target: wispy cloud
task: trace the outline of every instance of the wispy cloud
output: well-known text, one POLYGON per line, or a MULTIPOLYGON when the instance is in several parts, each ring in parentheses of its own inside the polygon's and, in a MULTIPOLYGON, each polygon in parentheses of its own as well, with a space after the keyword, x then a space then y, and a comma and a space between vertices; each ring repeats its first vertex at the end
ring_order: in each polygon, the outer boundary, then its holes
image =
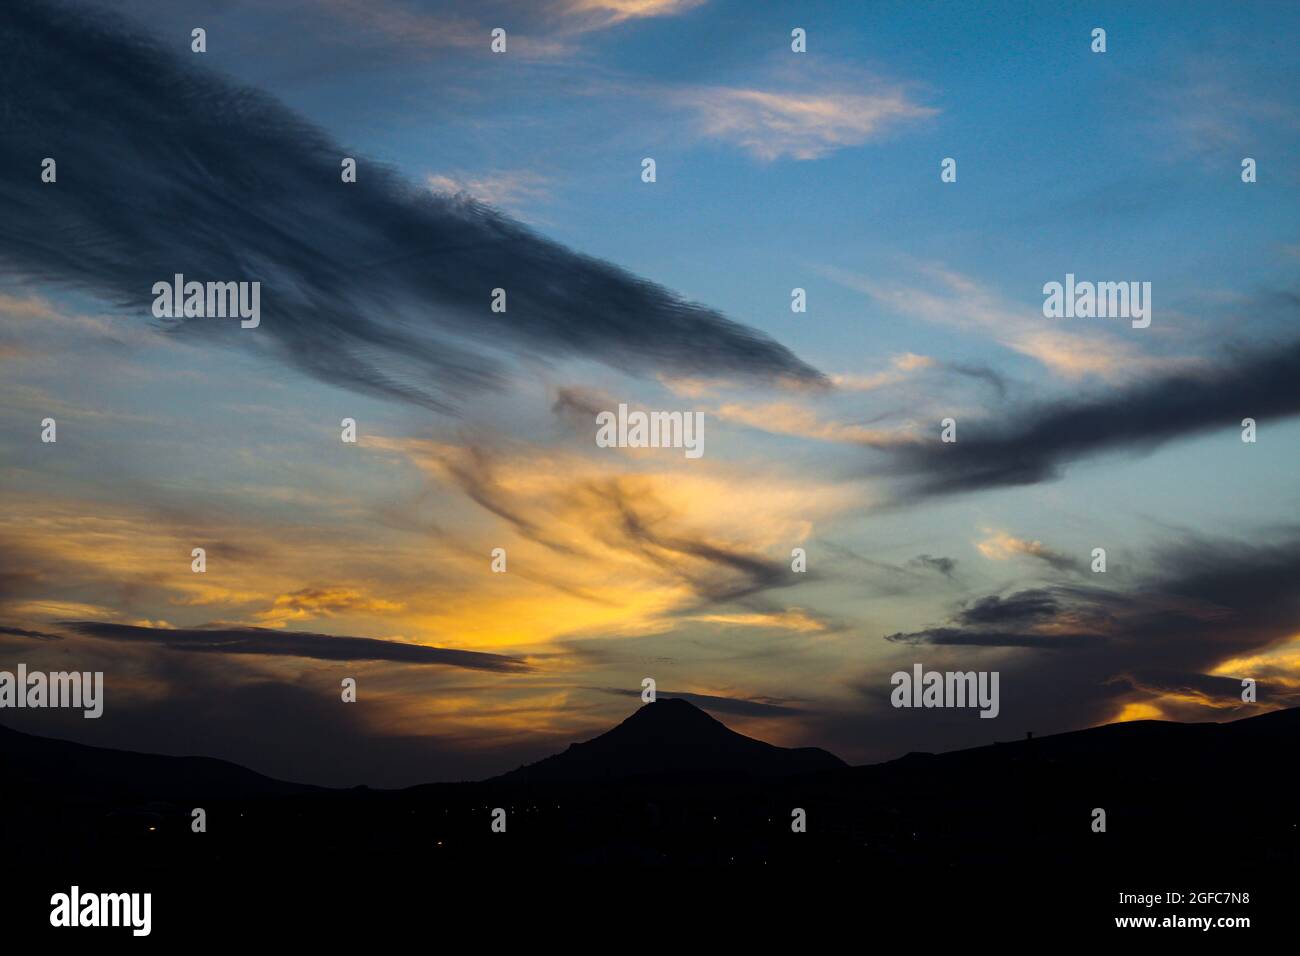
POLYGON ((343 614, 364 614, 377 615, 390 614, 401 611, 405 607, 402 603, 372 597, 353 587, 334 586, 303 588, 288 594, 279 595, 271 608, 258 614, 259 619, 279 625, 288 620, 311 619, 322 617, 333 617, 343 614))
POLYGON ((603 29, 630 21, 679 15, 704 5, 708 0, 558 0, 557 8, 561 13, 578 19, 584 29, 603 29))
POLYGON ((1230 59, 1198 52, 1195 59, 1186 63, 1173 81, 1162 84, 1146 95, 1149 102, 1142 104, 1157 121, 1149 132, 1158 135, 1159 151, 1166 158, 1188 153, 1209 162, 1238 161, 1244 156, 1253 155, 1269 129, 1293 134, 1300 130, 1300 119, 1292 106, 1275 95, 1258 72, 1243 71, 1241 64, 1230 59), (1170 133, 1186 148, 1170 152, 1168 148, 1170 133))
POLYGON ((1060 571, 1078 570, 1081 565, 1077 559, 1053 550, 1039 541, 1022 539, 1003 531, 996 531, 977 543, 976 548, 985 558, 996 561, 1004 561, 1015 556, 1027 556, 1041 561, 1060 571))
POLYGON ((467 197, 518 215, 527 208, 550 199, 549 179, 531 170, 513 170, 478 174, 459 172, 432 173, 426 176, 426 183, 435 192, 467 197))
POLYGON ((7 6, 0 56, 13 70, 0 95, 9 133, 0 143, 0 164, 21 166, 31 150, 58 157, 63 172, 57 189, 33 190, 13 179, 0 185, 6 216, 0 235, 0 265, 8 275, 83 289, 143 318, 150 315, 153 284, 178 273, 195 278, 262 282, 261 324, 255 331, 196 318, 179 321, 176 332, 264 352, 333 385, 445 410, 475 390, 503 385, 507 359, 585 357, 630 371, 736 375, 822 383, 821 374, 765 335, 611 264, 571 251, 487 207, 419 191, 396 173, 361 157, 357 183, 341 183, 340 162, 350 152, 273 99, 203 71, 116 21, 45 3, 17 0, 7 6), (184 195, 190 229, 173 229, 176 197, 184 195), (508 287, 508 313, 491 311, 493 288, 508 287))
POLYGON ((1041 301, 1036 308, 1009 301, 978 281, 934 262, 917 265, 919 281, 912 283, 878 279, 832 267, 822 268, 822 273, 837 283, 864 294, 894 312, 929 323, 987 336, 1005 347, 1036 360, 1059 377, 1073 382, 1092 376, 1108 382, 1123 382, 1158 371, 1192 368, 1200 364, 1196 358, 1170 357, 1148 354, 1134 344, 1114 336, 1089 332, 1065 331, 1041 315, 1041 301))
POLYGON ((533 61, 550 61, 575 55, 581 35, 607 30, 629 22, 677 16, 704 5, 708 0, 533 0, 495 5, 482 4, 482 9, 471 14, 472 4, 460 12, 443 9, 429 10, 417 0, 300 0, 306 11, 326 13, 347 27, 347 36, 350 43, 372 42, 411 52, 438 51, 488 52, 493 28, 506 29, 510 54, 533 61))
POLYGON ((908 352, 892 357, 889 368, 876 373, 864 374, 831 374, 830 379, 835 388, 852 391, 873 391, 900 383, 919 370, 931 369, 939 365, 933 358, 908 352))
POLYGON ((724 625, 734 627, 757 628, 770 628, 801 633, 815 633, 827 630, 826 622, 797 607, 783 610, 763 613, 746 613, 691 615, 687 620, 724 625))
MULTIPOLYGON (((507 22, 488 22, 469 16, 446 11, 428 12, 403 0, 307 0, 306 5, 313 12, 325 12, 347 26, 347 36, 350 43, 378 43, 388 47, 420 52, 453 50, 490 52, 491 29, 507 26, 507 22)), ((530 20, 523 29, 515 31, 513 19, 508 21, 508 50, 514 55, 528 59, 545 60, 572 54, 571 45, 558 36, 549 35, 530 20)))
POLYGON ((842 148, 861 145, 907 121, 922 119, 935 115, 937 110, 915 102, 900 88, 881 87, 869 92, 839 89, 791 92, 752 88, 712 86, 679 91, 672 95, 674 102, 696 114, 698 130, 705 136, 736 144, 764 161, 786 158, 814 161, 842 148))
POLYGON ((877 428, 825 418, 809 407, 791 402, 727 403, 712 411, 721 420, 742 424, 762 431, 830 442, 857 444, 875 447, 890 447, 916 440, 913 432, 906 428, 877 428))

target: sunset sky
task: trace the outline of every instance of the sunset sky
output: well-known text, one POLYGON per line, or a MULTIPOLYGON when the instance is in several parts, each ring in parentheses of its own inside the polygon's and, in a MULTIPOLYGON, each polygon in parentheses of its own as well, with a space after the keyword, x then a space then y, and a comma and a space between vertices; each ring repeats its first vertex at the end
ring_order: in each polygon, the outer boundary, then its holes
POLYGON ((6 710, 0 721, 25 731, 125 749, 223 757, 276 777, 324 784, 392 786, 497 774, 603 731, 636 708, 645 676, 745 733, 783 745, 818 745, 856 764, 1142 717, 1214 721, 1300 703, 1300 8, 1282 3, 1021 4, 765 3, 689 0, 125 2, 63 5, 15 0, 0 13, 0 669, 103 670, 105 714, 6 710), (1001 672, 1001 716, 890 708, 891 672, 926 668, 1001 672), (153 282, 261 280, 261 326, 208 317, 173 323, 150 314, 153 282), (597 448, 595 413, 618 407, 704 412, 705 450, 597 448), (1151 327, 1112 318, 1044 318, 1043 284, 1078 279, 1152 283, 1151 327), (1241 704, 1244 677, 1259 680, 1259 703, 1241 704), (358 159, 357 183, 339 181, 343 156, 358 159), (340 702, 342 678, 357 678, 358 703, 340 702), (943 418, 957 420, 957 443, 938 442, 943 418), (358 443, 340 441, 341 419, 356 419, 358 443), (207 30, 207 53, 190 52, 192 28, 207 30), (41 183, 42 158, 57 159, 57 182, 41 183), (488 49, 494 27, 507 30, 507 53, 488 49), (939 181, 943 158, 957 159, 957 182, 939 181), (1092 28, 1107 30, 1107 52, 1090 52, 1092 28), (807 550, 808 573, 791 571, 792 548, 807 550), (508 290, 507 312, 489 310, 494 287, 508 290), (793 28, 807 30, 807 53, 790 51, 793 28), (1106 574, 1089 569, 1095 547, 1107 549, 1106 574), (492 549, 506 549, 507 573, 491 572, 492 549), (1241 441, 1244 417, 1258 420, 1258 441, 1241 441), (44 418, 57 420, 57 443, 40 441, 44 418), (1257 160, 1258 182, 1242 183, 1244 157, 1257 160), (791 312, 793 288, 807 290, 807 312, 791 312), (207 549, 207 572, 191 571, 193 548, 207 549))

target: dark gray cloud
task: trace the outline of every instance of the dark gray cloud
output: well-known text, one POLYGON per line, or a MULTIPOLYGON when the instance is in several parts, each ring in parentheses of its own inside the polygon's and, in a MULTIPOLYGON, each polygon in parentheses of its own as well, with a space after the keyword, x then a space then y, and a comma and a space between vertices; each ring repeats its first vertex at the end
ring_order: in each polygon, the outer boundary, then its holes
POLYGON ((177 629, 155 628, 96 621, 62 621, 60 626, 82 635, 119 641, 146 642, 177 650, 223 654, 246 654, 297 657, 337 661, 383 661, 412 664, 445 666, 503 672, 520 672, 532 669, 524 661, 508 656, 359 637, 340 636, 249 627, 224 627, 177 629))
POLYGON ((1051 592, 1041 589, 1030 589, 1005 597, 991 595, 980 598, 968 605, 959 615, 960 622, 969 625, 999 625, 1009 623, 1024 623, 1054 617, 1060 609, 1059 601, 1051 592))
POLYGON ((617 404, 612 398, 587 388, 575 386, 566 386, 558 389, 551 411, 558 416, 572 418, 586 425, 592 423, 600 412, 613 408, 617 404))
POLYGON ((1266 658, 1245 673, 1214 674, 1228 661, 1255 659, 1294 638, 1300 615, 1300 528, 1286 527, 1250 542, 1187 536, 1169 542, 1151 555, 1150 571, 1110 588, 1080 586, 1073 575, 1062 575, 1060 582, 1005 595, 989 595, 966 603, 941 625, 884 636, 899 651, 849 682, 859 697, 858 707, 814 717, 809 738, 858 761, 892 757, 911 750, 937 751, 1021 738, 1026 730, 1045 733, 1076 729, 1114 719, 1126 705, 1159 699, 1164 715, 1176 720, 1225 720, 1280 706, 1300 706, 1294 672, 1266 658), (971 711, 952 709, 896 709, 890 706, 891 674, 916 663, 930 670, 998 670, 1002 711, 996 720, 983 720, 971 711), (1242 678, 1256 679, 1258 704, 1241 701, 1242 678))
POLYGON ((1008 383, 1005 377, 987 365, 960 363, 946 363, 943 367, 953 372, 987 384, 997 395, 1000 399, 1005 398, 1008 390, 1008 383))
POLYGON ((63 639, 60 635, 47 632, 32 630, 6 625, 0 625, 0 635, 8 635, 27 638, 42 641, 55 641, 63 639))
POLYGON ((928 554, 921 554, 911 560, 909 564, 935 571, 946 577, 952 578, 957 562, 954 558, 943 557, 934 557, 928 554))
POLYGON ((1081 613, 1078 607, 1077 591, 1062 587, 1058 590, 1042 588, 1028 589, 1008 595, 987 595, 970 602, 955 615, 951 626, 932 627, 919 631, 888 634, 885 639, 893 643, 917 645, 1058 649, 1073 649, 1097 644, 1106 640, 1099 628, 1084 632, 1077 632, 1078 625, 1085 622, 1094 625, 1113 619, 1093 613, 1081 613), (1045 633, 1035 630, 1039 625, 1063 623, 1069 607, 1069 620, 1076 630, 1067 633, 1057 628, 1045 633))
POLYGON ((242 330, 234 319, 191 318, 172 326, 175 332, 269 352, 331 384, 432 407, 447 408, 464 391, 501 384, 505 367, 490 349, 540 357, 582 356, 633 372, 665 370, 678 374, 736 374, 825 385, 823 375, 762 334, 611 264, 573 252, 480 204, 432 194, 341 144, 270 97, 207 72, 184 36, 163 45, 126 21, 44 0, 14 0, 3 5, 0 165, 10 172, 0 183, 0 268, 15 278, 88 290, 143 318, 150 315, 153 284, 181 273, 190 281, 261 281, 261 327, 242 330), (342 157, 358 157, 358 182, 340 182, 342 157), (39 181, 43 157, 58 161, 58 183, 39 181), (507 290, 508 312, 496 314, 489 307, 494 288, 507 290))
MULTIPOLYGON (((1019 410, 1010 410, 996 419, 958 422, 957 442, 943 443, 938 440, 894 449, 893 470, 914 479, 913 494, 944 495, 1003 486, 1032 484, 1057 479, 1065 466, 1075 460, 1106 452, 1145 453, 1168 441, 1217 429, 1239 430, 1242 418, 1255 418, 1262 430, 1272 420, 1300 414, 1300 340, 1233 352, 1217 365, 1162 376, 1086 399, 1069 398, 1019 410)), ((1293 311, 1298 303, 1294 295, 1279 298, 1293 311)))
POLYGON ((915 632, 889 634, 885 639, 894 643, 918 645, 1056 649, 1081 647, 1105 641, 1103 637, 1091 634, 1037 634, 1018 631, 974 630, 951 627, 938 627, 915 632))
POLYGON ((1059 572, 1080 572, 1084 570, 1084 563, 1071 556, 1040 545, 1037 545, 1031 549, 1015 552, 1044 562, 1059 572))

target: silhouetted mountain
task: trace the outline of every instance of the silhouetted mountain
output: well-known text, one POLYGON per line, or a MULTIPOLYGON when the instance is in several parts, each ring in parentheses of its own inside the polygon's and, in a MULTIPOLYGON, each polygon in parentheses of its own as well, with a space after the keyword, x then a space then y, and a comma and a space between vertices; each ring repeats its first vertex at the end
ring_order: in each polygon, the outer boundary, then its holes
POLYGON ((856 775, 887 773, 903 768, 925 765, 955 772, 962 767, 991 766, 1010 760, 1032 759, 1040 763, 1065 764, 1078 768, 1097 764, 1114 770, 1136 764, 1149 770, 1167 765, 1175 766, 1199 759, 1204 762, 1249 753, 1264 756, 1275 747, 1279 750, 1300 743, 1300 707, 1224 722, 1183 723, 1157 720, 1128 721, 1025 740, 994 744, 940 754, 914 752, 890 762, 853 768, 856 775))
POLYGON ((313 792, 320 788, 277 781, 231 762, 209 757, 155 755, 90 746, 57 739, 32 736, 0 725, 0 768, 13 791, 31 790, 59 795, 63 799, 91 799, 115 802, 177 799, 189 796, 226 797, 289 795, 313 792))
MULTIPOLYGON (((1227 722, 1184 723, 1150 720, 1128 722, 938 754, 915 752, 885 763, 852 767, 821 748, 783 748, 741 735, 683 699, 663 698, 637 709, 619 725, 589 741, 571 744, 566 751, 477 784, 430 784, 407 788, 411 792, 430 789, 525 783, 534 784, 604 782, 668 775, 770 778, 820 772, 830 774, 830 781, 972 771, 1027 761, 1080 768, 1096 766, 1115 770, 1137 764, 1149 769, 1244 755, 1263 756, 1300 745, 1300 707, 1227 722)), ((177 757, 104 748, 27 734, 0 725, 0 764, 12 792, 33 788, 81 798, 128 799, 164 799, 195 794, 229 798, 343 792, 336 789, 280 781, 222 759, 196 756, 177 757)))
POLYGON ((1153 879, 1202 873, 1211 880, 1249 865, 1285 868, 1300 864, 1300 774, 1291 755, 1300 751, 1300 708, 1226 723, 1132 722, 936 755, 917 753, 882 764, 851 768, 823 750, 786 750, 735 733, 686 701, 663 699, 641 707, 613 730, 530 766, 481 783, 423 785, 399 791, 309 788, 280 782, 217 759, 147 755, 89 747, 0 729, 0 843, 15 854, 43 854, 72 863, 114 867, 127 858, 155 872, 181 874, 283 858, 307 873, 345 856, 380 868, 401 867, 415 857, 441 868, 565 863, 690 864, 783 864, 797 868, 839 866, 929 878, 938 872, 982 881, 991 870, 1029 874, 1045 863, 1095 877, 1099 886, 1131 889, 1139 871, 1153 879), (196 841, 189 822, 192 807, 205 808, 211 829, 196 841), (498 808, 506 813, 508 837, 490 826, 498 808), (795 811, 806 814, 806 832, 791 830, 795 811), (1097 809, 1106 811, 1106 831, 1092 828, 1097 809))
POLYGON ((847 767, 841 759, 820 748, 783 748, 736 733, 694 705, 682 699, 662 698, 643 706, 610 731, 588 741, 570 745, 568 750, 495 778, 493 782, 527 783, 531 784, 613 780, 668 775, 734 775, 759 778, 775 777, 847 767))
POLYGON ((22 912, 46 921, 51 894, 79 885, 146 887, 159 894, 155 912, 180 924, 253 877, 265 880, 260 897, 280 900, 283 889, 345 874, 385 874, 402 885, 460 887, 482 872, 490 883, 502 873, 553 872, 558 865, 733 866, 804 876, 853 873, 855 890, 876 902, 882 886, 923 887, 926 900, 938 881, 948 881, 959 900, 983 892, 999 906, 1014 905, 1017 924, 1035 912, 1112 917, 1119 894, 1144 888, 1249 892, 1249 915, 1290 901, 1300 860, 1300 773, 1292 756, 1300 750, 1300 708, 1227 723, 1131 722, 935 755, 916 753, 882 764, 850 768, 822 750, 785 750, 736 734, 685 701, 660 699, 601 736, 512 774, 479 783, 425 785, 397 790, 300 788, 216 759, 144 755, 34 737, 0 728, 0 847, 21 866, 22 912), (193 831, 193 808, 204 809, 208 830, 193 831), (1105 811, 1105 830, 1096 830, 1097 810, 1105 811))

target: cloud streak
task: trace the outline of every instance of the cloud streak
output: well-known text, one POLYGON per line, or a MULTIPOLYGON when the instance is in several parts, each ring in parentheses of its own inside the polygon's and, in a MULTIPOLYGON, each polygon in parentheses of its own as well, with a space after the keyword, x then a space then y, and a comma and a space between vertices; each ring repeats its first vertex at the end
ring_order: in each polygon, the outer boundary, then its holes
POLYGON ((46 632, 22 628, 6 625, 0 625, 0 635, 6 635, 26 638, 43 642, 48 641, 56 641, 62 639, 59 635, 46 632))
POLYGON ((1243 418, 1251 417, 1261 423, 1300 414, 1300 341, 1269 348, 1237 352, 1214 368, 1174 373, 1083 399, 1063 398, 994 420, 960 423, 958 441, 946 444, 935 440, 894 446, 894 470, 916 479, 915 493, 940 496, 997 487, 1037 484, 1058 478, 1068 463, 1106 452, 1144 453, 1170 441, 1219 429, 1238 429, 1243 418))
POLYGON ((178 56, 120 22, 51 4, 19 1, 6 5, 0 52, 8 70, 0 101, 8 133, 0 143, 0 163, 32 175, 6 177, 0 189, 6 215, 0 229, 0 271, 16 278, 90 291, 130 313, 149 316, 153 284, 179 273, 198 281, 261 281, 262 323, 255 331, 217 319, 191 318, 176 323, 175 331, 259 350, 333 385, 448 411, 465 392, 503 385, 506 357, 588 358, 634 373, 665 371, 678 375, 725 375, 826 384, 822 374, 766 336, 612 264, 568 250, 480 203, 432 193, 361 156, 356 184, 341 182, 341 158, 358 155, 270 97, 185 64, 178 56), (39 161, 46 155, 58 161, 58 182, 41 183, 39 161), (490 311, 494 288, 507 289, 507 314, 490 311))
POLYGON ((532 669, 523 660, 509 656, 360 637, 338 636, 306 632, 278 631, 252 627, 176 628, 164 629, 94 621, 62 621, 59 625, 81 635, 119 641, 152 643, 176 650, 219 654, 283 656, 335 661, 383 661, 408 664, 435 665, 500 672, 524 672, 532 669))

